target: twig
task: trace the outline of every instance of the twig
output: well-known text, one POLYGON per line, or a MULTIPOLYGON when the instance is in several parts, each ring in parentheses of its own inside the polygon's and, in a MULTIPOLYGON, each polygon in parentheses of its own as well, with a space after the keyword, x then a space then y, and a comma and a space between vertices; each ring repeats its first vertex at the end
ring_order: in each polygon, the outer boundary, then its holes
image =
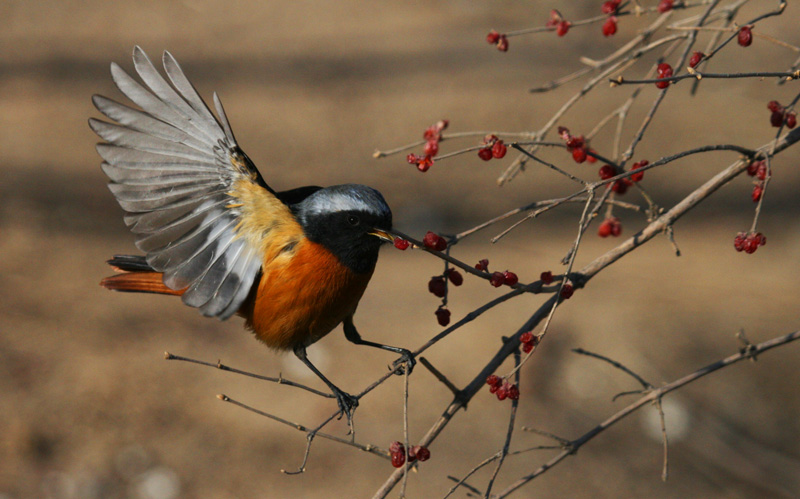
POLYGON ((754 354, 762 353, 773 348, 787 344, 800 338, 800 330, 761 343, 756 346, 752 353, 738 353, 708 365, 662 387, 652 391, 627 407, 616 413, 572 442, 573 448, 562 452, 537 469, 532 473, 521 478, 510 485, 496 496, 499 499, 506 497, 519 488, 547 471, 571 455, 579 448, 605 430, 645 405, 659 399, 668 393, 697 380, 711 373, 748 358, 754 354))
POLYGON ((279 375, 277 378, 256 374, 241 370, 225 365, 220 362, 214 363, 207 362, 185 357, 174 355, 166 351, 163 356, 167 360, 177 360, 206 366, 258 379, 286 385, 302 389, 320 396, 327 398, 334 398, 333 394, 317 390, 299 383, 288 380, 279 375))

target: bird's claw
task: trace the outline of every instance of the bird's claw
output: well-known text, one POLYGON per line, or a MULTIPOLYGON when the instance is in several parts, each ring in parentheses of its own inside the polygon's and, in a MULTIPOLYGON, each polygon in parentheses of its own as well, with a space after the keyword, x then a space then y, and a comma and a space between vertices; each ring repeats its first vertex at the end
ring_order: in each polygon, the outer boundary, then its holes
POLYGON ((346 393, 338 389, 334 389, 334 395, 336 399, 341 413, 338 419, 341 419, 342 416, 346 416, 348 425, 352 429, 352 419, 355 409, 358 405, 358 397, 346 393))
POLYGON ((402 375, 406 374, 406 367, 410 375, 413 369, 416 364, 416 360, 414 355, 408 350, 402 349, 400 358, 393 362, 392 369, 393 373, 398 375, 402 375))

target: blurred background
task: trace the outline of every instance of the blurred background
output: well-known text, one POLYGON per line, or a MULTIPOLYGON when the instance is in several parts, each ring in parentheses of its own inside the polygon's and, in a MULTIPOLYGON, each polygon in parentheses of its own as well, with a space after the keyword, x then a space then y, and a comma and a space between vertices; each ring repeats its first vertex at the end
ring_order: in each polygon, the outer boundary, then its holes
MULTIPOLYGON (((131 71, 130 50, 138 43, 157 61, 163 49, 171 50, 204 98, 218 91, 240 143, 274 188, 359 182, 381 189, 394 211, 397 228, 420 237, 427 229, 451 234, 528 202, 572 193, 574 185, 536 165, 502 188, 495 181, 515 155, 485 163, 472 153, 437 163, 424 175, 406 163, 403 154, 375 161, 371 153, 419 140, 425 127, 446 117, 452 130, 532 131, 539 128, 584 82, 547 94, 529 94, 528 89, 580 68, 579 56, 601 58, 624 44, 653 17, 621 19, 618 35, 604 39, 598 25, 572 29, 564 39, 549 33, 511 39, 508 54, 485 44, 485 33, 543 25, 554 6, 571 20, 598 15, 600 2, 288 2, 184 1, 180 2, 10 1, 0 4, 0 193, 0 494, 1 498, 369 497, 393 470, 387 460, 327 440, 315 440, 305 475, 284 475, 301 464, 305 434, 215 399, 218 392, 297 423, 315 426, 336 408, 331 400, 205 367, 162 359, 164 351, 319 385, 292 357, 263 349, 235 318, 220 324, 167 297, 108 293, 96 284, 109 272, 103 261, 113 254, 137 251, 107 186, 86 120, 97 115, 89 99, 95 92, 120 100, 107 69, 112 60, 131 71)), ((752 223, 751 178, 739 177, 677 223, 674 234, 683 254, 677 259, 667 239, 659 237, 602 272, 558 311, 548 336, 523 372, 518 423, 569 438, 580 435, 628 403, 610 397, 638 385, 606 364, 569 352, 577 346, 615 358, 658 386, 737 351, 740 329, 755 343, 799 328, 800 224, 800 147, 777 157, 759 225, 769 243, 751 256, 733 251, 733 237, 752 223)), ((578 454, 519 491, 518 497, 796 497, 800 490, 800 357, 794 344, 715 374, 665 398, 670 447, 670 480, 663 484, 661 436, 656 411, 646 407, 585 446, 578 454)), ((705 80, 693 99, 685 83, 672 89, 635 156, 651 160, 704 144, 732 143, 758 148, 775 136, 765 104, 774 99, 786 104, 798 91, 798 85, 754 80, 705 80)), ((364 338, 414 348, 441 330, 433 316, 439 301, 427 292, 427 279, 441 272, 441 262, 424 254, 386 248, 355 319, 364 338)), ((408 479, 408 497, 441 497, 465 473, 502 447, 510 405, 484 392, 478 395, 430 448, 433 457, 408 479)), ((512 269, 527 283, 546 270, 561 271, 560 261, 573 240, 580 207, 573 205, 528 222, 494 246, 487 241, 507 225, 480 232, 453 250, 466 263, 488 257, 494 270, 512 269)), ((463 387, 543 300, 526 295, 495 308, 425 353, 427 358, 457 385, 463 387)), ((392 356, 353 346, 337 330, 309 350, 312 360, 345 390, 356 393, 383 373, 392 356)), ((660 205, 669 207, 737 157, 733 153, 695 156, 646 174, 643 185, 660 205)), ((382 446, 402 438, 402 379, 392 379, 362 401, 356 415, 357 441, 382 446)), ((714 62, 716 72, 786 70, 798 54, 757 37, 749 49, 732 44, 714 62)), ((410 441, 420 439, 450 401, 449 391, 421 366, 411 376, 410 441)), ((584 134, 633 91, 600 85, 559 123, 584 134)), ((449 295, 454 321, 501 292, 473 278, 449 295)), ((756 29, 799 46, 798 6, 792 1, 783 16, 761 22, 756 29)), ((556 451, 536 451, 509 458, 494 490, 537 468, 556 451)), ((578 269, 621 241, 597 238, 592 227, 575 263, 578 269)), ((625 137, 631 137, 657 91, 647 86, 632 111, 625 137)), ((599 165, 576 165, 561 149, 544 156, 587 180, 599 165)), ((511 450, 551 443, 531 433, 517 433, 511 450)), ((618 212, 628 236, 646 224, 643 215, 618 212)), ((747 20, 773 7, 773 2, 749 2, 741 16, 747 20)), ((611 131, 601 133, 591 145, 602 152, 610 148, 611 131)), ((483 491, 492 466, 469 481, 483 491)), ((442 153, 479 142, 471 139, 461 143, 442 142, 442 153)), ((640 76, 653 60, 652 56, 626 74, 640 76)), ((338 422, 327 430, 342 436, 347 428, 338 422)), ((624 200, 643 202, 633 190, 624 200)))

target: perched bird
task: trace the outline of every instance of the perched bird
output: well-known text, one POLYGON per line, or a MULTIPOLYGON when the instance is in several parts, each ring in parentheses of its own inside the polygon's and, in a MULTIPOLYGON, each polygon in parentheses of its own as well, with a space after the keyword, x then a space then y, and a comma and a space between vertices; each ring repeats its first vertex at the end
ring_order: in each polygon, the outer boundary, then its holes
POLYGON ((212 113, 169 52, 163 53, 164 78, 138 45, 133 52, 134 66, 144 86, 113 62, 110 71, 118 89, 139 107, 140 111, 96 94, 92 100, 98 110, 117 124, 91 118, 88 125, 105 141, 97 146, 109 187, 126 214, 124 220, 136 237, 135 243, 145 256, 118 255, 107 262, 120 273, 102 280, 101 285, 111 290, 179 295, 185 304, 199 309, 203 315, 225 320, 238 312, 258 339, 277 350, 290 350, 331 389, 348 421, 359 400, 336 387, 308 360, 305 349, 342 323, 346 338, 354 343, 376 347, 402 354, 395 365, 412 369, 415 361, 409 350, 362 340, 352 318, 374 270, 381 244, 391 240, 392 213, 380 192, 369 187, 350 183, 326 188, 310 186, 279 192, 272 189, 237 143, 217 93, 213 95, 217 116, 212 113))

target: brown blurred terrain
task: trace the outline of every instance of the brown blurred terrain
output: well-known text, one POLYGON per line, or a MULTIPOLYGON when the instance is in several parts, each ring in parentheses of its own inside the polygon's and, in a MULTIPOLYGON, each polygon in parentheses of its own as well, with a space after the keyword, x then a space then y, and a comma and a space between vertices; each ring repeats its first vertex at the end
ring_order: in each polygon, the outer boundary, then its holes
MULTIPOLYGON (((89 102, 93 92, 120 99, 107 70, 112 60, 131 70, 130 51, 138 43, 154 58, 169 48, 204 97, 219 92, 240 143, 275 188, 357 182, 378 187, 394 208, 397 229, 421 236, 427 229, 453 233, 528 202, 572 193, 574 186, 536 166, 500 189, 494 181, 512 158, 484 163, 471 154, 438 163, 424 176, 406 164, 402 155, 374 161, 372 151, 417 141, 426 126, 447 117, 453 130, 527 131, 540 127, 582 83, 548 94, 529 94, 526 89, 579 68, 579 55, 600 58, 623 44, 646 20, 625 19, 616 38, 601 39, 598 26, 572 30, 564 40, 549 34, 511 39, 511 51, 501 55, 482 40, 489 29, 511 30, 543 24, 552 6, 528 2, 228 2, 189 0, 182 2, 3 2, 0 6, 0 194, 0 498, 369 497, 393 470, 387 461, 330 441, 316 439, 305 475, 282 475, 301 464, 305 434, 216 400, 217 392, 310 427, 330 414, 335 404, 299 391, 195 365, 163 361, 164 351, 319 385, 292 358, 260 347, 236 318, 224 323, 208 320, 171 298, 106 293, 96 283, 109 272, 103 261, 114 253, 135 252, 120 210, 106 188, 86 118, 98 115, 89 102)), ((676 258, 666 238, 658 238, 607 269, 559 310, 547 339, 524 371, 518 423, 573 439, 624 406, 626 399, 610 402, 615 393, 638 388, 634 381, 609 366, 569 352, 577 346, 614 357, 658 386, 736 351, 739 329, 756 343, 800 328, 800 200, 800 146, 778 156, 759 227, 769 243, 750 257, 732 250, 733 235, 751 225, 750 178, 739 178, 681 220, 674 229, 683 256, 676 258)), ((617 425, 516 495, 525 497, 797 497, 800 493, 800 346, 793 344, 713 375, 665 398, 671 469, 669 482, 660 481, 662 452, 656 412, 648 408, 617 425)), ((650 160, 704 144, 734 143, 756 148, 775 136, 765 107, 768 100, 791 101, 799 87, 752 80, 704 81, 697 98, 688 97, 688 85, 673 89, 636 156, 650 160)), ((386 249, 355 320, 365 338, 415 348, 440 331, 433 314, 438 301, 425 290, 428 278, 442 270, 439 261, 420 253, 386 249)), ((430 448, 433 457, 409 478, 408 497, 440 497, 466 472, 502 447, 510 406, 480 393, 430 448)), ((529 222, 495 245, 487 243, 505 224, 480 233, 456 248, 454 255, 468 263, 487 257, 499 271, 510 267, 527 283, 547 269, 556 270, 574 235, 580 207, 572 206, 529 222)), ((492 310, 425 353, 456 385, 464 385, 543 300, 522 296, 492 310)), ((348 344, 339 329, 309 350, 311 358, 343 388, 355 393, 383 373, 392 356, 348 344)), ((402 379, 392 379, 363 400, 356 414, 357 441, 385 447, 402 437, 402 379)), ((695 156, 646 175, 643 184, 662 206, 669 206, 737 157, 724 153, 695 156)), ((420 366, 411 378, 410 440, 419 439, 445 408, 451 394, 420 366)), ((715 70, 784 70, 798 55, 758 39, 747 50, 734 46, 720 55, 715 70)), ((562 123, 583 134, 630 92, 601 85, 562 123)), ((498 291, 470 277, 449 298, 456 319, 496 296, 498 291)), ((800 44, 799 7, 791 2, 784 15, 757 26, 795 45, 800 44)), ((547 461, 551 450, 508 458, 495 491, 547 461)), ((619 241, 598 239, 592 228, 575 265, 578 269, 619 241)), ((574 19, 596 15, 600 2, 563 2, 562 11, 574 19)), ((633 134, 656 90, 647 87, 625 133, 633 134)), ((554 150, 549 159, 589 179, 595 166, 576 165, 554 150)), ((519 432, 511 450, 550 443, 538 436, 519 432)), ((626 235, 644 225, 643 216, 623 213, 626 235)), ((744 18, 772 8, 772 2, 752 2, 744 18)), ((469 481, 483 489, 492 466, 469 481)), ((601 134, 594 145, 608 144, 611 134, 601 134)), ((344 436, 341 422, 327 430, 344 436)), ((634 191, 627 201, 642 202, 634 191)))

